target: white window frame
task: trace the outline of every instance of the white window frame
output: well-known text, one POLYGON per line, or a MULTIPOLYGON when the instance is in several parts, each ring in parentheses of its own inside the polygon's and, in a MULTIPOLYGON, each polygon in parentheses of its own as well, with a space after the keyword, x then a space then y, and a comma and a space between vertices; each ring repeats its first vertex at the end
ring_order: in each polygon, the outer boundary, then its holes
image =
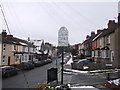
POLYGON ((95 51, 92 51, 92 57, 95 57, 95 51))
POLYGON ((95 57, 98 57, 98 50, 95 50, 95 57))
POLYGON ((28 55, 24 55, 24 60, 27 61, 28 59, 28 55))
POLYGON ((111 40, 111 37, 109 35, 107 38, 107 44, 110 44, 111 42, 110 38, 111 40))
POLYGON ((19 55, 15 55, 15 62, 18 62, 19 60, 19 55))

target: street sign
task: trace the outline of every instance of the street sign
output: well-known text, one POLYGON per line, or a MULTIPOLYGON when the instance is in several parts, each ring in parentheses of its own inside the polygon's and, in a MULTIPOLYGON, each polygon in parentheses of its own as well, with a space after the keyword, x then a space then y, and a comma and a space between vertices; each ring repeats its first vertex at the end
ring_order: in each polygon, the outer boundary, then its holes
POLYGON ((51 82, 56 80, 57 82, 57 68, 50 68, 52 69, 47 70, 47 83, 51 82))
POLYGON ((66 27, 61 27, 58 33, 58 46, 68 46, 68 31, 66 27))

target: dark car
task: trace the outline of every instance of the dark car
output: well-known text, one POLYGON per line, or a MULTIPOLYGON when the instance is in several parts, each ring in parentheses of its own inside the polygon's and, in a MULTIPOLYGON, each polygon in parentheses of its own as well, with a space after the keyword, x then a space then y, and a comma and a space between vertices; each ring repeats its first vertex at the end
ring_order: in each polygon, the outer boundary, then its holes
POLYGON ((27 62, 29 66, 29 69, 34 69, 35 66, 34 65, 32 62, 27 62))
POLYGON ((32 62, 36 68, 37 67, 38 67, 42 65, 43 64, 39 61, 34 61, 32 62))
POLYGON ((22 70, 27 70, 34 69, 34 64, 31 62, 22 62, 22 64, 20 66, 22 70))
POLYGON ((86 65, 90 63, 92 63, 92 61, 87 59, 83 59, 81 60, 80 60, 76 63, 80 63, 86 65))
POLYGON ((48 63, 52 63, 52 60, 51 59, 47 59, 46 61, 47 65, 48 63))
POLYGON ((2 68, 2 77, 7 77, 18 74, 19 69, 16 68, 12 66, 4 66, 0 67, 2 68))

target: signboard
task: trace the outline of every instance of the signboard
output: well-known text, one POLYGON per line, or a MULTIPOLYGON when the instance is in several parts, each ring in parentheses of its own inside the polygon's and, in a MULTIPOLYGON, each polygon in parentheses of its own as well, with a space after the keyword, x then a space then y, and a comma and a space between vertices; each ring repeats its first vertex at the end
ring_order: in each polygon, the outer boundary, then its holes
POLYGON ((61 27, 58 33, 58 46, 68 46, 68 29, 67 31, 66 27, 61 27))

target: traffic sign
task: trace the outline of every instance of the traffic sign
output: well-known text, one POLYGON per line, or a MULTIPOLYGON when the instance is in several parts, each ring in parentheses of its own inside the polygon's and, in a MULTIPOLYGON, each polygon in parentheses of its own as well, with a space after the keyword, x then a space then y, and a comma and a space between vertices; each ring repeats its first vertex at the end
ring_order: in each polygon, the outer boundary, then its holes
POLYGON ((58 46, 68 46, 68 31, 66 27, 61 27, 58 33, 58 46))

